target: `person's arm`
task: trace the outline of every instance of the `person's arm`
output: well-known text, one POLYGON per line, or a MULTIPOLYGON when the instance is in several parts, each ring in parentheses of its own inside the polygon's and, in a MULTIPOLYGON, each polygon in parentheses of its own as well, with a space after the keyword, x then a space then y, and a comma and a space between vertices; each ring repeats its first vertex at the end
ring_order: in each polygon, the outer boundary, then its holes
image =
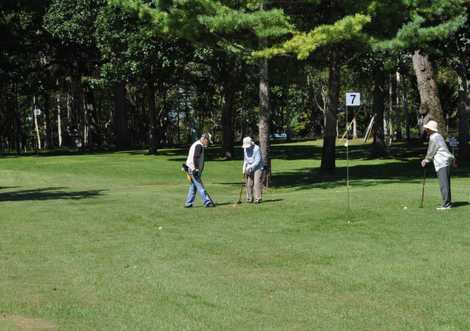
POLYGON ((431 162, 436 154, 438 150, 439 147, 435 138, 437 137, 430 137, 427 152, 425 158, 421 161, 421 165, 423 168, 427 166, 427 164, 431 162))
POLYGON ((437 152, 439 148, 439 147, 435 138, 433 137, 435 139, 430 139, 426 155, 425 160, 428 163, 432 161, 437 152))
POLYGON ((194 154, 193 158, 194 170, 199 171, 202 169, 199 169, 199 164, 202 154, 203 150, 201 145, 196 145, 195 148, 194 154))
POLYGON ((260 165, 261 161, 261 153, 260 148, 256 148, 254 155, 254 161, 250 168, 254 169, 256 168, 260 165))

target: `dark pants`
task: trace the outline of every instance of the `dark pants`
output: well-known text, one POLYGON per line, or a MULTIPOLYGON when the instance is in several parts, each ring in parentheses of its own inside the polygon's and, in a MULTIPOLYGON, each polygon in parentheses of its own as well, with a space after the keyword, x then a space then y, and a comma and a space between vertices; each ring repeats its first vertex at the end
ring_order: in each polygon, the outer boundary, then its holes
POLYGON ((451 176, 450 171, 450 166, 439 169, 437 173, 440 183, 440 188, 443 202, 443 206, 447 206, 451 204, 451 185, 450 180, 451 176))

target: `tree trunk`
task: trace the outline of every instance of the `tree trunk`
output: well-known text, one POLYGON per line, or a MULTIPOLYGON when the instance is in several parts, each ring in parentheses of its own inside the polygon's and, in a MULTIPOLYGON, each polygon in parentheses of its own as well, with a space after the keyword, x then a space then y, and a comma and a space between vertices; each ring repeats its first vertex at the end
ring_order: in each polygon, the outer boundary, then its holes
POLYGON ((115 103, 113 121, 115 133, 115 141, 117 148, 121 149, 130 147, 128 120, 128 110, 126 96, 125 81, 121 81, 115 85, 115 103))
POLYGON ((19 108, 18 93, 17 86, 15 83, 15 92, 14 90, 15 96, 15 140, 16 152, 19 156, 20 155, 22 151, 22 146, 23 134, 22 129, 21 114, 19 108))
POLYGON ((470 159, 470 147, 469 143, 470 139, 469 132, 470 106, 470 96, 469 83, 466 76, 466 68, 460 63, 457 68, 458 79, 459 85, 459 103, 458 108, 459 138, 458 136, 459 144, 459 157, 465 159, 470 159))
POLYGON ((157 128, 157 121, 156 98, 156 91, 154 83, 149 83, 147 87, 148 93, 149 121, 150 119, 149 137, 150 139, 149 154, 155 155, 158 151, 158 143, 157 139, 158 135, 157 128))
POLYGON ((50 107, 49 96, 46 92, 43 96, 44 98, 44 116, 45 132, 46 134, 44 147, 47 149, 51 149, 53 147, 52 130, 51 120, 50 111, 50 107))
POLYGON ((373 111, 375 115, 374 128, 374 139, 373 146, 372 150, 374 155, 378 156, 382 156, 386 154, 385 141, 384 115, 385 109, 386 86, 385 75, 383 65, 382 64, 375 73, 374 81, 373 98, 373 111))
POLYGON ((177 137, 176 141, 177 145, 180 145, 180 110, 178 106, 176 107, 177 117, 177 137))
POLYGON ((68 147, 74 147, 73 138, 73 134, 72 111, 72 101, 73 99, 71 91, 68 90, 66 94, 66 114, 65 129, 63 133, 63 145, 67 146, 68 147))
POLYGON ((57 123, 58 139, 59 147, 62 147, 63 142, 62 141, 62 126, 61 109, 60 100, 60 96, 58 93, 56 98, 57 104, 57 123))
POLYGON ((355 116, 354 116, 352 120, 352 127, 353 135, 353 139, 357 139, 358 138, 357 129, 357 120, 355 116))
POLYGON ((39 127, 37 115, 36 111, 37 107, 36 102, 36 97, 33 97, 33 117, 36 135, 37 142, 37 146, 38 150, 40 150, 42 149, 42 145, 41 140, 39 127))
POLYGON ((89 105, 88 101, 85 93, 83 99, 82 97, 83 105, 82 103, 83 111, 83 138, 83 147, 88 147, 89 145, 89 119, 88 121, 90 109, 88 105, 89 105))
POLYGON ((334 54, 329 67, 329 90, 328 95, 329 101, 327 110, 325 115, 326 117, 326 123, 322 153, 321 168, 322 170, 330 172, 334 171, 336 167, 335 160, 336 162, 336 148, 337 126, 337 111, 339 104, 340 80, 340 69, 334 54))
POLYGON ((396 71, 391 74, 391 90, 392 104, 391 108, 392 116, 391 115, 392 121, 392 129, 391 133, 392 137, 396 140, 401 140, 402 135, 401 124, 402 126, 401 119, 401 108, 400 101, 401 91, 400 93, 401 85, 401 77, 398 71, 396 71))
POLYGON ((401 86, 402 94, 403 108, 405 119, 406 140, 409 141, 411 140, 411 122, 410 124, 411 119, 409 111, 408 90, 408 85, 405 76, 402 76, 405 78, 403 78, 401 86))
POLYGON ((413 67, 416 75, 421 104, 419 110, 421 115, 425 116, 424 120, 424 124, 430 120, 434 120, 438 123, 440 132, 444 135, 446 135, 446 125, 440 100, 438 94, 438 90, 434 75, 433 67, 428 55, 418 50, 413 54, 413 67))
POLYGON ((224 159, 229 160, 233 158, 233 146, 234 142, 233 133, 233 114, 234 94, 233 89, 230 82, 225 81, 223 90, 224 94, 224 101, 222 117, 223 135, 223 143, 224 159))
POLYGON ((271 171, 270 148, 270 124, 271 114, 270 107, 269 84, 269 68, 267 59, 263 59, 260 66, 260 73, 259 92, 260 104, 259 127, 259 139, 261 152, 264 164, 268 169, 268 179, 270 176, 271 171))
POLYGON ((71 81, 71 98, 72 96, 71 104, 71 108, 69 126, 70 135, 72 140, 73 147, 82 147, 82 141, 80 129, 80 116, 83 112, 82 101, 83 93, 82 95, 81 76, 79 75, 73 75, 71 81))

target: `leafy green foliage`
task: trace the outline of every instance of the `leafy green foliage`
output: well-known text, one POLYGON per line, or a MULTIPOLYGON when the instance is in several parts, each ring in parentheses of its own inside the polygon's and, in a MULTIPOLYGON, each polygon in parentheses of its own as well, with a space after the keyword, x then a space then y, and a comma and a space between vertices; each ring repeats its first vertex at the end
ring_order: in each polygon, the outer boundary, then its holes
POLYGON ((430 53, 434 53, 438 50, 434 46, 438 43, 444 41, 455 33, 467 23, 466 7, 468 4, 463 0, 417 0, 408 2, 408 6, 409 20, 407 20, 397 33, 395 37, 389 40, 375 42, 373 47, 378 50, 407 50, 423 49, 430 53))
POLYGON ((106 2, 106 0, 55 0, 50 5, 44 19, 44 26, 54 37, 60 39, 63 43, 78 44, 90 47, 94 44, 95 21, 100 9, 106 2))
POLYGON ((256 56, 263 57, 272 57, 292 53, 297 54, 298 60, 304 60, 320 47, 357 39, 364 40, 367 38, 363 31, 364 26, 370 22, 370 17, 365 15, 358 14, 346 17, 330 25, 321 25, 307 33, 295 33, 293 38, 279 46, 271 48, 255 53, 256 56))

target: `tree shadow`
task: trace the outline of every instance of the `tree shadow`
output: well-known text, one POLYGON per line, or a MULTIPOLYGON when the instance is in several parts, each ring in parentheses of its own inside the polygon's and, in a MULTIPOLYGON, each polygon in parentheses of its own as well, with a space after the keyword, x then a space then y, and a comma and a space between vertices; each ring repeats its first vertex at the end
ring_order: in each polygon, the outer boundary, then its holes
MULTIPOLYGON (((257 204, 249 203, 248 203, 244 201, 240 204, 237 203, 237 201, 225 202, 219 202, 215 201, 216 208, 219 207, 228 206, 232 206, 251 205, 255 205, 257 204)), ((261 205, 265 204, 269 204, 279 202, 284 201, 284 199, 271 199, 265 200, 263 199, 261 203, 261 205)), ((198 209, 199 208, 207 208, 202 205, 197 205, 199 206, 193 206, 192 208, 198 209)))
POLYGON ((4 192, 0 193, 0 202, 28 201, 60 200, 77 200, 93 198, 102 195, 105 190, 97 190, 75 191, 64 191, 65 187, 47 187, 45 188, 13 191, 11 192, 4 192))
MULTIPOLYGON (((416 159, 406 159, 387 163, 368 165, 366 164, 350 166, 349 171, 351 184, 355 186, 368 187, 384 184, 407 183, 421 183, 423 175, 423 170, 416 159)), ((276 188, 295 188, 299 190, 315 188, 329 189, 346 184, 347 167, 338 167, 334 173, 327 173, 323 172, 318 168, 305 168, 290 172, 274 173, 272 180, 272 186, 276 188)), ((470 168, 461 168, 453 172, 453 177, 462 177, 470 175, 470 168)), ((434 169, 428 165, 427 173, 429 178, 435 177, 434 169)))

